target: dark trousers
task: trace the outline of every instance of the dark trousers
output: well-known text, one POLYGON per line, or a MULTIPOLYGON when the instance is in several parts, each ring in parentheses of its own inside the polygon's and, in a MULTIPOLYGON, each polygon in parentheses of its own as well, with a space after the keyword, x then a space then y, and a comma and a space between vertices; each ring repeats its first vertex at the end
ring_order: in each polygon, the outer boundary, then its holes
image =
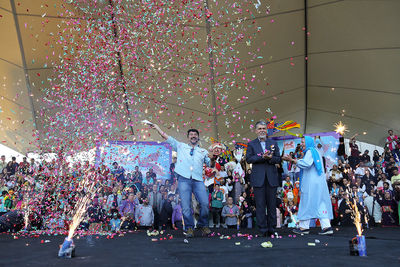
POLYGON ((277 223, 276 210, 276 199, 277 187, 273 187, 269 185, 267 179, 265 179, 264 185, 260 187, 254 187, 254 193, 256 205, 256 219, 258 227, 261 232, 265 232, 269 231, 273 232, 275 228, 277 223), (266 207, 268 214, 266 216, 266 207))
POLYGON ((222 208, 218 208, 212 207, 212 216, 214 225, 220 224, 221 222, 221 214, 222 208))
POLYGON ((154 229, 158 230, 159 228, 159 214, 157 208, 153 207, 154 221, 154 229))

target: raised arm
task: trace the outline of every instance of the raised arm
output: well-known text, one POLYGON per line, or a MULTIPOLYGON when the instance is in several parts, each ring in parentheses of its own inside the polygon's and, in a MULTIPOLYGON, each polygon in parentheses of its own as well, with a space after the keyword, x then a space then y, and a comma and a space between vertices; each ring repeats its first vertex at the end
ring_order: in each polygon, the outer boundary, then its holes
POLYGON ((148 124, 150 128, 157 130, 157 131, 160 135, 162 137, 166 140, 166 138, 167 140, 169 136, 163 131, 162 131, 158 125, 153 123, 150 123, 148 124))

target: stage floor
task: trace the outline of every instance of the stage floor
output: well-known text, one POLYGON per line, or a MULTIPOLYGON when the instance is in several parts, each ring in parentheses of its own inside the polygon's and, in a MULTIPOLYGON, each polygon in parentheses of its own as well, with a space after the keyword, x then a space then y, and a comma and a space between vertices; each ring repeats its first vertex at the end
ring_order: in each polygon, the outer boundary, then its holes
MULTIPOLYGON (((31 237, 19 236, 17 240, 10 234, 0 234, 0 266, 146 266, 157 265, 168 266, 246 266, 259 266, 263 265, 276 266, 400 266, 400 227, 392 228, 377 228, 365 230, 368 257, 361 257, 349 256, 349 247, 348 242, 356 233, 355 227, 336 229, 334 236, 317 236, 317 229, 313 229, 310 235, 304 236, 288 237, 293 234, 287 229, 279 231, 282 239, 258 237, 254 237, 250 240, 246 237, 237 237, 237 231, 224 229, 217 229, 221 235, 228 235, 230 239, 221 239, 217 233, 210 237, 196 237, 192 239, 188 239, 189 243, 185 243, 183 234, 179 231, 168 231, 162 235, 150 237, 143 231, 127 233, 123 236, 116 235, 112 238, 103 236, 82 237, 74 240, 76 247, 76 256, 71 259, 61 259, 57 258, 58 249, 63 240, 64 236, 52 236, 42 235, 38 237, 31 237), (261 248, 261 242, 272 241, 273 248, 261 248), (158 240, 163 237, 167 237, 167 240, 158 240), (314 243, 316 246, 311 246, 307 243, 314 243), (172 233, 173 239, 168 239, 172 233), (158 241, 151 241, 157 237, 158 241)), ((241 234, 258 234, 255 230, 245 231, 241 234)))

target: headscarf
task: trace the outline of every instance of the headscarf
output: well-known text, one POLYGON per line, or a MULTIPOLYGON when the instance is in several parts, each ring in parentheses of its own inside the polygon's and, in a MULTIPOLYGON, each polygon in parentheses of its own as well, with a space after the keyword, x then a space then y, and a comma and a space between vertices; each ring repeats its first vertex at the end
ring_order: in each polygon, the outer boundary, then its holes
POLYGON ((314 165, 317 170, 318 175, 320 175, 323 173, 323 169, 321 160, 320 159, 320 155, 317 150, 315 146, 315 144, 313 138, 308 136, 305 136, 305 149, 304 153, 305 155, 307 151, 311 151, 314 163, 314 165))

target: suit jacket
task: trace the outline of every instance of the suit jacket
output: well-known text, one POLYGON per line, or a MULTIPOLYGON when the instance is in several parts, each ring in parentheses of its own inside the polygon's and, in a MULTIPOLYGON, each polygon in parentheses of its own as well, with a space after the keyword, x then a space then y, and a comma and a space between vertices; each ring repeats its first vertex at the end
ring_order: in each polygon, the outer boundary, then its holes
POLYGON ((149 205, 153 207, 154 208, 156 208, 158 213, 162 212, 161 211, 162 203, 162 196, 160 192, 154 193, 155 192, 150 192, 148 195, 149 201, 149 205), (156 206, 155 204, 156 201, 156 206))
POLYGON ((276 142, 272 140, 267 138, 265 144, 265 148, 272 151, 272 159, 264 159, 262 156, 264 153, 260 142, 258 138, 249 142, 247 147, 246 158, 247 163, 252 164, 252 171, 250 177, 250 182, 253 187, 259 187, 263 186, 265 181, 268 181, 269 185, 273 187, 277 187, 280 186, 280 181, 277 169, 275 165, 281 163, 281 158, 279 148, 276 142))

